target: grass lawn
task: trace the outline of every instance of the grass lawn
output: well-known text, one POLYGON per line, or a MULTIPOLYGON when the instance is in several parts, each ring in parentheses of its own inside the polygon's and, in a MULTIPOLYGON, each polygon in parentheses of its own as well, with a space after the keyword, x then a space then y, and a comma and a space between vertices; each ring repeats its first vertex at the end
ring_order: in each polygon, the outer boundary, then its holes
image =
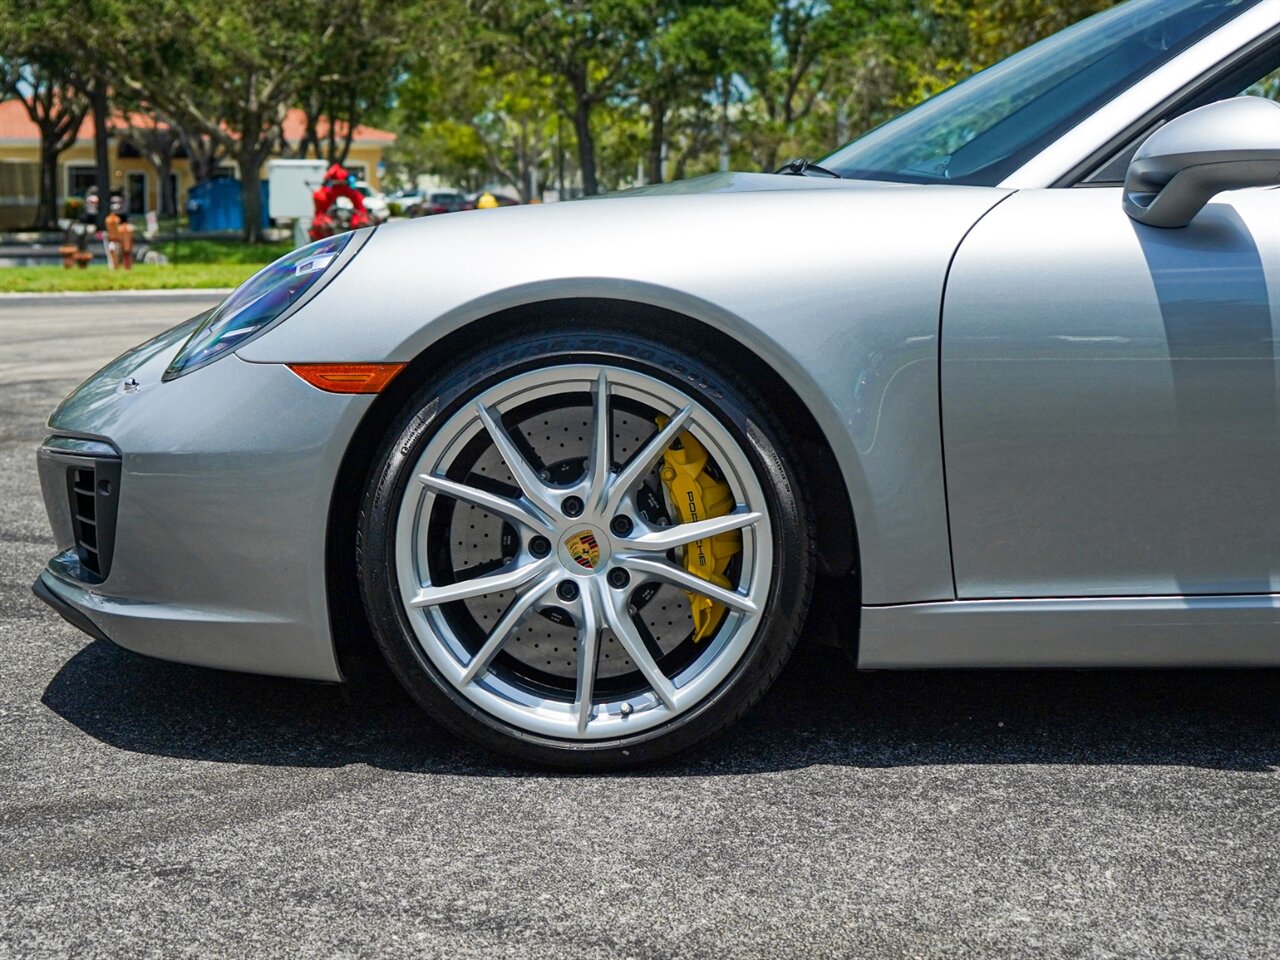
POLYGON ((290 252, 294 248, 291 242, 248 245, 236 238, 218 239, 183 239, 175 245, 170 239, 153 244, 156 249, 178 265, 212 263, 265 265, 290 252))
MULTIPOLYGON (((261 264, 275 258, 279 254, 272 254, 266 261, 205 263, 194 262, 165 265, 137 264, 131 271, 109 270, 104 266, 95 264, 86 269, 66 269, 58 266, 15 267, 0 268, 0 292, 82 292, 143 289, 203 288, 228 288, 237 286, 260 268, 261 264)), ((250 248, 257 252, 261 248, 250 248)))

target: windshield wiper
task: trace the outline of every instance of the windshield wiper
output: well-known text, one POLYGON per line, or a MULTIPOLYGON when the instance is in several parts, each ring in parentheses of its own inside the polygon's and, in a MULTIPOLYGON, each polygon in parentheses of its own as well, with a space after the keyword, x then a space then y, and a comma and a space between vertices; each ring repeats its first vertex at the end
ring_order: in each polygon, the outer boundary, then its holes
POLYGON ((790 161, 774 172, 778 175, 807 176, 815 175, 836 179, 841 179, 841 175, 833 171, 823 167, 808 158, 797 158, 790 161))

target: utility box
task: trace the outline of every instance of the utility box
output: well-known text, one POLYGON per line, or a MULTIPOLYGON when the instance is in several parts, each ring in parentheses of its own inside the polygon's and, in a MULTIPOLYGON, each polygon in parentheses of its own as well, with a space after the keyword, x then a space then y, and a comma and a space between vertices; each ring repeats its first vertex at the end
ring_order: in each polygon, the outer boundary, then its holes
POLYGON ((312 159, 277 159, 268 161, 269 203, 269 216, 273 219, 310 219, 314 214, 312 194, 323 182, 327 164, 324 160, 312 159))
MULTIPOLYGON (((218 178, 205 181, 190 189, 186 206, 190 230, 196 233, 241 231, 244 220, 241 181, 229 178, 218 178)), ((268 184, 260 181, 261 224, 264 229, 269 225, 268 208, 270 204, 268 184)))

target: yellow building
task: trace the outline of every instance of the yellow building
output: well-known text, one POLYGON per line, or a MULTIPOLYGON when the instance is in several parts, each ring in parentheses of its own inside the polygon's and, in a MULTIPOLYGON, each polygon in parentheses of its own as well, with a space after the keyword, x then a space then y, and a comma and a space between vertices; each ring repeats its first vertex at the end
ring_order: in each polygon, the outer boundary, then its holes
MULTIPOLYGON (((0 101, 0 230, 24 229, 32 226, 38 206, 40 170, 40 133, 19 100, 0 101)), ((156 169, 118 133, 126 124, 117 116, 112 122, 113 134, 109 141, 110 190, 123 198, 126 210, 133 216, 160 209, 161 187, 156 169)), ((75 144, 60 155, 58 163, 58 208, 60 216, 67 198, 81 197, 96 181, 93 122, 87 117, 80 128, 75 144)), ((381 190, 379 167, 385 150, 396 141, 392 132, 357 125, 345 167, 359 179, 368 181, 375 190, 381 190)), ((180 153, 173 161, 168 188, 179 210, 194 182, 186 156, 180 153)), ((297 108, 288 112, 282 128, 286 142, 296 144, 303 137, 306 116, 297 108)), ((239 176, 235 163, 229 160, 219 167, 219 175, 239 176)), ((151 122, 134 118, 135 126, 151 122)), ((322 141, 327 131, 322 127, 320 133, 322 141)), ((259 174, 266 179, 265 165, 259 174)))

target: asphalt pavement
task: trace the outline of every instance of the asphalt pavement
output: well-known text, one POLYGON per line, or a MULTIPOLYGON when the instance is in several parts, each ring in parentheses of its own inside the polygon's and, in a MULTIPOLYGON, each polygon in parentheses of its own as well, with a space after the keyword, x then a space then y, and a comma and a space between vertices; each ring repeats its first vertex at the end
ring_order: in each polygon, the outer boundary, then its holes
POLYGON ((835 651, 804 646, 769 697, 731 735, 676 763, 619 776, 562 776, 510 766, 457 741, 422 717, 393 685, 373 683, 351 689, 203 670, 149 660, 79 634, 31 595, 30 585, 52 550, 33 463, 46 416, 75 383, 126 347, 207 306, 207 298, 0 299, 0 957, 190 956, 273 957, 1180 957, 1277 958, 1280 947, 1280 671, 854 673, 835 651))

